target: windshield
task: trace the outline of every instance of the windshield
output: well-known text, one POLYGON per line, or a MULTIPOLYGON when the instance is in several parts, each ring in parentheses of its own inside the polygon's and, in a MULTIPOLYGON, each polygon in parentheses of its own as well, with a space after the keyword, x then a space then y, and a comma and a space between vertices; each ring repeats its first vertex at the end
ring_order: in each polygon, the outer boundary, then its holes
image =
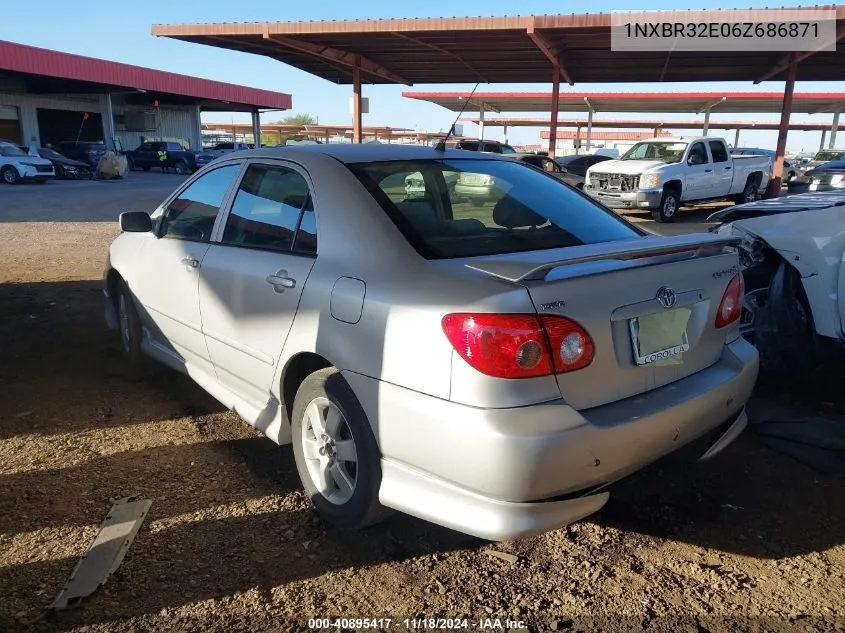
POLYGON ((7 156, 27 156, 27 153, 15 146, 11 145, 0 145, 0 155, 7 156))
POLYGON ((627 239, 643 234, 630 224, 581 193, 550 175, 517 162, 495 160, 447 159, 353 164, 349 167, 419 253, 429 259, 454 258, 548 249, 627 239))
POLYGON ((65 159, 65 157, 51 149, 47 148, 40 148, 39 151, 41 157, 51 159, 65 159))
POLYGON ((813 161, 824 161, 824 162, 836 160, 845 157, 842 151, 838 150, 827 150, 819 152, 814 156, 813 161))
POLYGON ((681 142, 642 142, 636 144, 627 151, 619 160, 658 160, 667 163, 679 163, 687 147, 687 143, 681 142))

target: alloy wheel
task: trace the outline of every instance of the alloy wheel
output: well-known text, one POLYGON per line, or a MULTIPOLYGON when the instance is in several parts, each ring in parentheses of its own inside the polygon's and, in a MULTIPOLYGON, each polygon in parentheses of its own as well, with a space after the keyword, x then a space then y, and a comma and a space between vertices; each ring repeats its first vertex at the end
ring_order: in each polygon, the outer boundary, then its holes
POLYGON ((327 501, 335 505, 341 505, 349 501, 356 489, 358 470, 358 452, 349 425, 339 408, 325 397, 318 397, 311 401, 304 411, 301 427, 303 453, 309 477, 316 488, 327 501))

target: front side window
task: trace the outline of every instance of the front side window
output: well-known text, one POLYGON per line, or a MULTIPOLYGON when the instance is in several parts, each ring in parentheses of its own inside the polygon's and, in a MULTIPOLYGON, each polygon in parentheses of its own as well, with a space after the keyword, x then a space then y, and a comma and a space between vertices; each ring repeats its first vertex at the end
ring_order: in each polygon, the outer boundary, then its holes
MULTIPOLYGON (((222 242, 224 244, 288 252, 292 250, 300 220, 309 208, 311 217, 307 222, 313 222, 313 209, 310 202, 310 193, 306 180, 298 172, 281 166, 251 165, 241 181, 225 226, 222 242)), ((313 246, 316 251, 316 244, 310 244, 304 236, 300 245, 302 249, 308 250, 313 246)))
POLYGON ((169 204, 165 212, 159 234, 164 237, 194 241, 209 242, 216 218, 234 179, 241 166, 237 164, 220 167, 204 174, 192 183, 169 204))
POLYGON ((19 147, 11 145, 0 145, 0 155, 5 156, 12 157, 23 156, 27 156, 27 153, 21 150, 19 147))
POLYGON ((695 142, 691 148, 689 153, 688 160, 691 164, 705 164, 709 162, 704 144, 701 142, 695 142))
POLYGON ((349 168, 390 217, 405 237, 423 257, 433 259, 466 257, 557 248, 632 238, 643 234, 615 214, 569 187, 557 178, 509 160, 445 159, 351 164, 349 168))
POLYGON ((501 145, 500 146, 502 155, 503 154, 515 154, 516 152, 512 147, 508 145, 503 144, 501 145))

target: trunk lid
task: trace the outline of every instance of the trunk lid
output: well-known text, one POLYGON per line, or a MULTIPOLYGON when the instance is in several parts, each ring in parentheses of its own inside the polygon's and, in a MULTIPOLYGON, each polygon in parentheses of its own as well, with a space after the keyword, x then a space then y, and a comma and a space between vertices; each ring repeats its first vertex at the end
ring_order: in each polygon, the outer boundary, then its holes
POLYGON ((538 261, 538 251, 527 257, 505 257, 467 263, 469 267, 525 287, 540 315, 562 315, 579 323, 592 337, 595 353, 593 362, 586 368, 556 375, 563 398, 576 409, 590 408, 651 391, 703 370, 718 361, 729 334, 735 335, 736 323, 722 329, 715 329, 716 313, 728 283, 739 271, 737 253, 727 247, 736 245, 737 239, 702 234, 679 237, 648 237, 560 249, 561 258, 538 261))

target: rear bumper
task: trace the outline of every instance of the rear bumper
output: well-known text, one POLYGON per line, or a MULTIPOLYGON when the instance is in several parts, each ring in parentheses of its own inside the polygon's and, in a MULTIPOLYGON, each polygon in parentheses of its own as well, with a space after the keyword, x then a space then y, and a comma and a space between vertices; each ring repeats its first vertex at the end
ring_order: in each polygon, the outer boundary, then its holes
POLYGON ((731 427, 712 443, 705 457, 709 459, 729 445, 745 428, 744 407, 758 375, 757 350, 741 338, 726 346, 721 360, 709 368, 665 387, 594 409, 575 411, 562 400, 512 409, 480 409, 452 403, 354 374, 344 374, 358 396, 376 432, 383 457, 380 499, 384 505, 457 530, 491 540, 506 540, 555 529, 589 515, 602 507, 610 496, 597 490, 700 438, 728 421, 731 427))
POLYGON ((586 184, 583 191, 606 206, 613 208, 655 208, 659 207, 662 196, 662 190, 658 189, 642 190, 627 192, 606 191, 594 189, 586 184))

